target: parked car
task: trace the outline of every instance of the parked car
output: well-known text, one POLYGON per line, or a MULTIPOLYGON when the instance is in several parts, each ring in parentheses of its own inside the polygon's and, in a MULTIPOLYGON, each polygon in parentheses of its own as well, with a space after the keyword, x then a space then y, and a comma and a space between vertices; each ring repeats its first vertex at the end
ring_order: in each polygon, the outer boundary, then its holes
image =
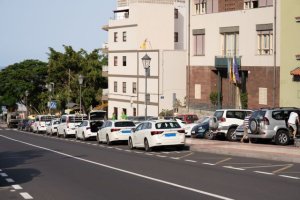
POLYGON ((100 130, 104 122, 103 120, 92 120, 94 121, 87 120, 83 120, 79 126, 77 127, 75 135, 76 139, 80 139, 85 140, 91 138, 96 138, 98 130, 100 130))
POLYGON ((187 137, 191 137, 191 134, 193 127, 197 125, 197 123, 186 124, 185 122, 178 118, 173 119, 178 122, 181 127, 184 128, 185 132, 185 136, 187 137))
POLYGON ((145 121, 138 125, 134 132, 130 134, 129 138, 128 143, 130 149, 137 148, 145 148, 145 151, 151 151, 153 147, 164 146, 175 146, 181 149, 183 149, 185 145, 185 131, 176 121, 172 120, 157 120, 155 121, 145 121))
POLYGON ((210 116, 206 116, 201 119, 198 124, 193 127, 191 131, 191 136, 194 138, 198 138, 213 139, 214 137, 213 131, 217 130, 218 126, 218 121, 216 117, 210 116))
POLYGON ((52 135, 57 134, 57 128, 60 123, 60 119, 56 118, 54 119, 52 119, 48 126, 46 128, 46 133, 52 136, 52 135))
POLYGON ((273 140, 276 144, 281 145, 285 145, 289 144, 293 137, 291 133, 288 128, 287 122, 291 112, 297 112, 300 116, 300 108, 290 108, 280 107, 278 108, 266 108, 254 111, 249 120, 249 127, 250 131, 249 136, 250 140, 254 142, 256 139, 273 140))
POLYGON ((62 115, 60 119, 60 123, 58 126, 57 130, 57 135, 58 137, 62 136, 66 138, 66 137, 71 136, 75 136, 76 125, 77 127, 83 120, 87 120, 87 115, 85 114, 65 114, 67 115, 62 115))
POLYGON ((219 135, 221 134, 227 138, 227 140, 232 141, 234 140, 234 136, 233 134, 236 129, 239 125, 243 124, 244 120, 246 116, 252 113, 252 111, 251 110, 241 109, 221 109, 215 111, 214 116, 218 119, 219 123, 219 126, 217 130, 215 131, 214 132, 214 136, 219 135))
POLYGON ((25 130, 25 128, 29 120, 27 119, 21 119, 18 124, 18 128, 17 126, 18 130, 25 130))
POLYGON ((188 124, 193 123, 199 120, 198 116, 195 114, 178 114, 176 117, 180 119, 188 124))
POLYGON ((133 121, 127 120, 106 120, 101 129, 98 131, 97 136, 97 140, 99 143, 104 142, 106 142, 107 145, 111 145, 113 143, 111 142, 120 141, 128 141, 129 136, 132 131, 135 127, 135 125, 133 121))
POLYGON ((35 122, 34 122, 32 127, 33 131, 33 132, 40 133, 45 132, 46 134, 46 129, 47 125, 49 125, 51 121, 51 120, 55 117, 51 115, 37 115, 35 118, 35 122))
MULTIPOLYGON (((242 124, 238 126, 235 131, 233 135, 233 140, 237 140, 240 141, 244 134, 244 124, 242 124)), ((249 128, 248 129, 248 138, 249 140, 249 135, 251 132, 249 128)))
POLYGON ((20 121, 20 119, 11 119, 8 124, 8 128, 18 128, 18 125, 20 121))

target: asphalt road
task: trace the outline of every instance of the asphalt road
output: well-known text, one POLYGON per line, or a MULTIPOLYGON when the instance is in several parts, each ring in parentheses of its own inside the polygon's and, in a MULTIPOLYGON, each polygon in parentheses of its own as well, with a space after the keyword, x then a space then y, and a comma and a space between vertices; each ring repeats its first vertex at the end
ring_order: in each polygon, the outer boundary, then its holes
POLYGON ((300 165, 292 163, 276 162, 249 158, 233 157, 189 151, 190 150, 178 151, 171 149, 163 149, 148 153, 141 150, 129 150, 126 145, 119 144, 111 146, 99 145, 94 141, 77 141, 72 138, 66 139, 11 130, 0 130, 0 199, 33 199, 50 200, 103 199, 107 200, 126 199, 160 199, 164 200, 169 199, 176 200, 191 199, 270 199, 274 200, 285 199, 298 199, 300 195, 300 165))

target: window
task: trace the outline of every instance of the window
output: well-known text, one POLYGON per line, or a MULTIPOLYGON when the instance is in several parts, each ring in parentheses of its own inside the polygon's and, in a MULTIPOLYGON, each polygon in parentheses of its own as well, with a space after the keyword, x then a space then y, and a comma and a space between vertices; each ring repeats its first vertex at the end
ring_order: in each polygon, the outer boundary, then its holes
POLYGON ((114 56, 114 66, 118 66, 118 57, 116 56, 114 56))
POLYGON ((133 116, 137 116, 137 112, 136 108, 133 108, 133 116))
MULTIPOLYGON (((193 40, 194 48, 194 55, 196 56, 205 55, 205 32, 202 32, 200 33, 195 30, 193 34, 193 38, 194 42, 193 40)), ((205 29, 200 29, 203 30, 205 29)))
POLYGON ((117 42, 118 38, 118 33, 116 32, 114 32, 114 42, 117 42))
POLYGON ((136 86, 136 82, 133 82, 132 85, 132 93, 135 94, 136 94, 136 88, 137 90, 136 86))
POLYGON ((123 56, 122 62, 123 66, 127 66, 127 60, 126 56, 123 56))
POLYGON ((196 0, 195 2, 196 14, 205 14, 207 10, 207 0, 196 0))
POLYGON ((237 32, 233 32, 235 33, 221 33, 221 46, 222 56, 226 56, 230 57, 239 55, 239 33, 237 32))
POLYGON ((179 13, 178 14, 178 9, 174 9, 174 18, 177 19, 178 19, 179 13))
POLYGON ((122 85, 122 89, 123 93, 126 93, 126 82, 123 82, 122 85))
POLYGON ((244 0, 244 9, 247 9, 258 8, 258 0, 244 0))
POLYGON ((257 31, 257 35, 258 49, 258 55, 272 55, 273 53, 273 31, 271 30, 267 31, 257 31))
POLYGON ((195 84, 195 99, 201 99, 201 84, 195 84))
POLYGON ((178 40, 178 32, 175 32, 174 35, 174 42, 178 42, 179 38, 178 40))
POLYGON ((114 92, 117 92, 117 81, 114 81, 114 92))
POLYGON ((123 35, 123 42, 126 42, 127 40, 127 34, 124 30, 122 37, 123 35))
POLYGON ((259 104, 262 105, 267 105, 267 95, 268 93, 267 88, 259 88, 259 104))

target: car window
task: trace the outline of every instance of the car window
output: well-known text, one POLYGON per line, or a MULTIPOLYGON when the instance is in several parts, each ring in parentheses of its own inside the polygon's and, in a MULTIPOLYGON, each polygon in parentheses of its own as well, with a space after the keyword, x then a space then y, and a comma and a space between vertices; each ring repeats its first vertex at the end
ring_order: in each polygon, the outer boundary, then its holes
POLYGON ((265 117, 266 111, 260 110, 256 111, 255 110, 251 116, 251 118, 259 119, 263 119, 264 115, 265 117))
POLYGON ((52 120, 53 118, 53 116, 42 116, 40 120, 41 121, 47 122, 52 120))
POLYGON ((245 119, 246 112, 244 111, 234 111, 234 118, 240 119, 243 120, 245 119))
POLYGON ((115 122, 115 127, 133 127, 136 125, 131 121, 123 121, 119 122, 115 122))
POLYGON ((222 118, 224 111, 216 111, 214 114, 215 117, 219 120, 222 118))
POLYGON ((138 125, 136 129, 136 131, 142 130, 142 126, 143 128, 144 123, 142 123, 138 125))
POLYGON ((71 123, 76 123, 84 121, 82 120, 87 120, 87 116, 69 116, 69 120, 67 120, 71 123))
POLYGON ((272 118, 276 120, 284 120, 285 119, 284 115, 284 111, 280 110, 278 111, 273 111, 272 114, 272 118))
POLYGON ((176 122, 159 122, 155 124, 155 128, 158 129, 168 129, 177 128, 181 128, 181 126, 176 122))

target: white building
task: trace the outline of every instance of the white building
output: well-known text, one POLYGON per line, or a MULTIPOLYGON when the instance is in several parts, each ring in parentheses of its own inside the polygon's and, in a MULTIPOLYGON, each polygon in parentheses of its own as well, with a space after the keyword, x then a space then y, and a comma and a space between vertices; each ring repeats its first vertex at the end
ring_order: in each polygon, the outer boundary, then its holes
POLYGON ((186 18, 187 14, 187 5, 184 0, 119 0, 117 9, 114 12, 114 19, 110 20, 107 28, 108 32, 108 83, 109 87, 108 98, 108 118, 115 112, 119 119, 123 111, 129 116, 145 116, 145 70, 143 66, 141 58, 146 54, 151 58, 150 71, 147 80, 147 92, 150 96, 147 112, 148 116, 157 116, 164 109, 173 109, 173 104, 175 99, 180 100, 183 104, 186 93, 186 52, 187 22, 186 18))

